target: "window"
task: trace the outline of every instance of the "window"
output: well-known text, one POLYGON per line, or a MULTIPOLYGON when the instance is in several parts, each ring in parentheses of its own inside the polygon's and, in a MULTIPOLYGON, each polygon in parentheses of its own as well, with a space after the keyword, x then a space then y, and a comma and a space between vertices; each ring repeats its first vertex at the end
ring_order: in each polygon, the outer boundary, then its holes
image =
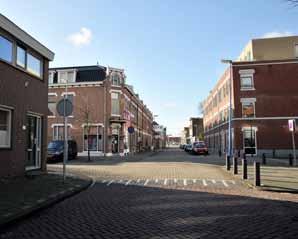
POLYGON ((5 38, 1 36, 0 37, 0 59, 2 59, 6 61, 11 63, 12 61, 12 57, 13 43, 5 38))
POLYGON ((102 135, 103 131, 102 127, 98 126, 88 126, 90 127, 84 126, 84 149, 82 150, 87 151, 89 148, 89 151, 102 151, 103 149, 103 144, 102 135))
POLYGON ((254 102, 242 102, 242 117, 248 118, 253 117, 255 117, 255 107, 254 102))
POLYGON ((4 108, 0 108, 0 148, 9 148, 11 143, 11 110, 6 109, 4 108))
MULTIPOLYGON (((63 140, 64 138, 64 125, 54 125, 53 128, 53 140, 63 140)), ((67 133, 68 139, 71 139, 70 132, 70 125, 68 125, 67 129, 67 133)))
POLYGON ((56 116, 56 96, 54 95, 49 95, 48 98, 48 109, 50 110, 51 114, 50 116, 56 116))
POLYGON ((112 77, 112 85, 114 85, 119 86, 120 84, 120 78, 118 74, 113 74, 112 77))
POLYGON ((54 82, 54 72, 49 72, 49 84, 53 84, 54 82))
POLYGON ((247 127, 242 130, 243 132, 243 142, 244 150, 245 154, 251 155, 255 155, 256 153, 256 148, 257 150, 256 143, 256 128, 254 127, 247 127))
POLYGON ((67 72, 59 72, 59 83, 66 83, 66 82, 68 83, 75 82, 75 76, 74 71, 69 71, 67 72))
POLYGON ((111 108, 112 114, 113 115, 120 115, 120 104, 119 93, 116 93, 112 92, 111 94, 112 106, 112 110, 111 108))
POLYGON ((17 62, 16 60, 17 65, 22 67, 25 68, 26 64, 26 50, 19 46, 17 46, 17 62))
POLYGON ((298 44, 296 44, 295 47, 295 57, 298 58, 298 44))
POLYGON ((242 75, 240 76, 241 84, 241 89, 254 89, 253 78, 252 76, 246 75, 242 75))
POLYGON ((28 53, 27 54, 27 69, 29 73, 30 71, 30 73, 35 75, 39 77, 41 77, 42 73, 42 66, 41 61, 37 58, 28 53))

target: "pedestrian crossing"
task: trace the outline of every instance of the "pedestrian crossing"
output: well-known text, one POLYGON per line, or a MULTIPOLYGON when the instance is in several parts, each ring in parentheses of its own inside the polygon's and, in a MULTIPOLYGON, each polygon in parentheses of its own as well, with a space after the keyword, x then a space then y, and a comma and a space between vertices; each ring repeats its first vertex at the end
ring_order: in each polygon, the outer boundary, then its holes
POLYGON ((140 179, 116 179, 118 180, 113 179, 107 180, 108 179, 101 180, 97 180, 98 183, 101 183, 107 186, 115 185, 115 184, 119 185, 130 186, 172 186, 191 187, 195 186, 208 187, 212 187, 231 188, 237 186, 237 182, 233 180, 220 179, 190 179, 166 178, 162 179, 158 178, 154 179, 142 179, 138 178, 140 179))

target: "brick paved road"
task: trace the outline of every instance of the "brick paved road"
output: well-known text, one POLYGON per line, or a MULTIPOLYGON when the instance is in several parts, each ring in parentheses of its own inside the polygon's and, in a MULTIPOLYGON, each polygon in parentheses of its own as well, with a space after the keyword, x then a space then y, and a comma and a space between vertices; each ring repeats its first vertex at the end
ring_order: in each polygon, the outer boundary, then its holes
MULTIPOLYGON (((229 182, 227 176, 214 166, 215 162, 210 159, 210 165, 206 164, 192 163, 193 157, 177 152, 166 152, 151 158, 147 158, 144 162, 131 162, 131 170, 128 165, 124 164, 127 169, 119 168, 120 172, 111 172, 112 169, 95 170, 98 174, 97 183, 91 188, 77 195, 39 213, 26 220, 19 223, 8 229, 0 238, 120 238, 253 238, 297 238, 298 232, 298 206, 297 202, 274 200, 268 199, 273 195, 261 192, 255 192, 246 188, 240 189, 241 185, 228 188, 222 184, 219 188, 204 186, 202 179, 206 178, 203 168, 208 169, 215 180, 223 179, 229 182), (176 177, 178 182, 173 188, 170 183, 166 185, 164 180, 160 184, 144 185, 141 181, 137 182, 139 173, 135 177, 133 164, 156 164, 143 169, 149 177, 156 178, 154 172, 149 173, 148 169, 156 170, 158 175, 172 179, 171 184, 176 177), (198 186, 191 184, 184 185, 184 176, 188 173, 183 171, 184 163, 187 171, 192 164, 195 169, 191 170, 199 181, 198 186), (177 165, 168 171, 165 167, 157 167, 162 163, 177 165), (119 183, 118 176, 129 176, 119 183), (178 174, 171 173, 175 167, 178 174), (106 179, 100 173, 105 171, 106 179), (115 182, 110 183, 114 174, 115 182), (174 161, 174 155, 178 155, 174 161), (167 170, 163 174, 162 169, 167 170), (258 198, 253 196, 258 194, 258 198)), ((114 171, 123 164, 118 163, 112 165, 114 171)), ((91 171, 80 170, 86 173, 91 171)), ((209 185, 213 181, 207 181, 209 185)), ((95 176, 94 170, 91 170, 95 176)))

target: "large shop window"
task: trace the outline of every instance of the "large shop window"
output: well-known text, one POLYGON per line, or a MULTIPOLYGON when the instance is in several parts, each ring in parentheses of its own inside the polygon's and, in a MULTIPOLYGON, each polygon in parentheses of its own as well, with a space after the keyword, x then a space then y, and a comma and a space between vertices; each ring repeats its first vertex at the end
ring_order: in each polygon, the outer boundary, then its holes
POLYGON ((112 107, 111 112, 112 110, 112 115, 120 115, 120 100, 119 93, 112 92, 111 95, 112 107))
POLYGON ((256 142, 256 129, 252 127, 251 128, 247 128, 243 129, 243 133, 244 149, 245 154, 250 155, 255 155, 256 153, 256 147, 257 149, 256 142))
POLYGON ((42 64, 41 60, 40 60, 32 55, 28 53, 27 54, 27 71, 34 75, 39 76, 37 77, 41 77, 42 75, 42 64))
POLYGON ((0 35, 0 57, 1 59, 11 63, 12 61, 12 57, 13 43, 0 35))
POLYGON ((11 114, 12 114, 11 110, 0 108, 0 148, 10 148, 11 144, 11 114))
POLYGON ((84 126, 84 151, 87 151, 89 148, 89 151, 102 151, 103 144, 102 141, 102 131, 100 126, 88 126, 90 127, 84 126))
POLYGON ((250 118, 255 117, 255 103, 253 102, 242 102, 242 117, 245 118, 250 118))

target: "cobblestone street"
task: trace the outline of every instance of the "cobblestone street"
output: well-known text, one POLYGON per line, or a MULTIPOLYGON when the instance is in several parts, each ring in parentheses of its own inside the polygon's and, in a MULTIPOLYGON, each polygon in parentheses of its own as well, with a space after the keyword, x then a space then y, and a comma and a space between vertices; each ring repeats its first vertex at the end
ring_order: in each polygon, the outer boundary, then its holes
MULTIPOLYGON (((298 232, 298 214, 297 195, 263 192, 250 189, 227 173, 221 168, 224 163, 209 156, 193 156, 179 150, 169 150, 137 161, 113 160, 95 161, 88 163, 81 160, 71 161, 68 167, 68 173, 89 175, 94 178, 96 183, 90 188, 54 206, 44 210, 14 225, 3 232, 0 238, 297 238, 298 232)), ((61 169, 61 164, 49 165, 49 169, 57 171, 61 169)))

